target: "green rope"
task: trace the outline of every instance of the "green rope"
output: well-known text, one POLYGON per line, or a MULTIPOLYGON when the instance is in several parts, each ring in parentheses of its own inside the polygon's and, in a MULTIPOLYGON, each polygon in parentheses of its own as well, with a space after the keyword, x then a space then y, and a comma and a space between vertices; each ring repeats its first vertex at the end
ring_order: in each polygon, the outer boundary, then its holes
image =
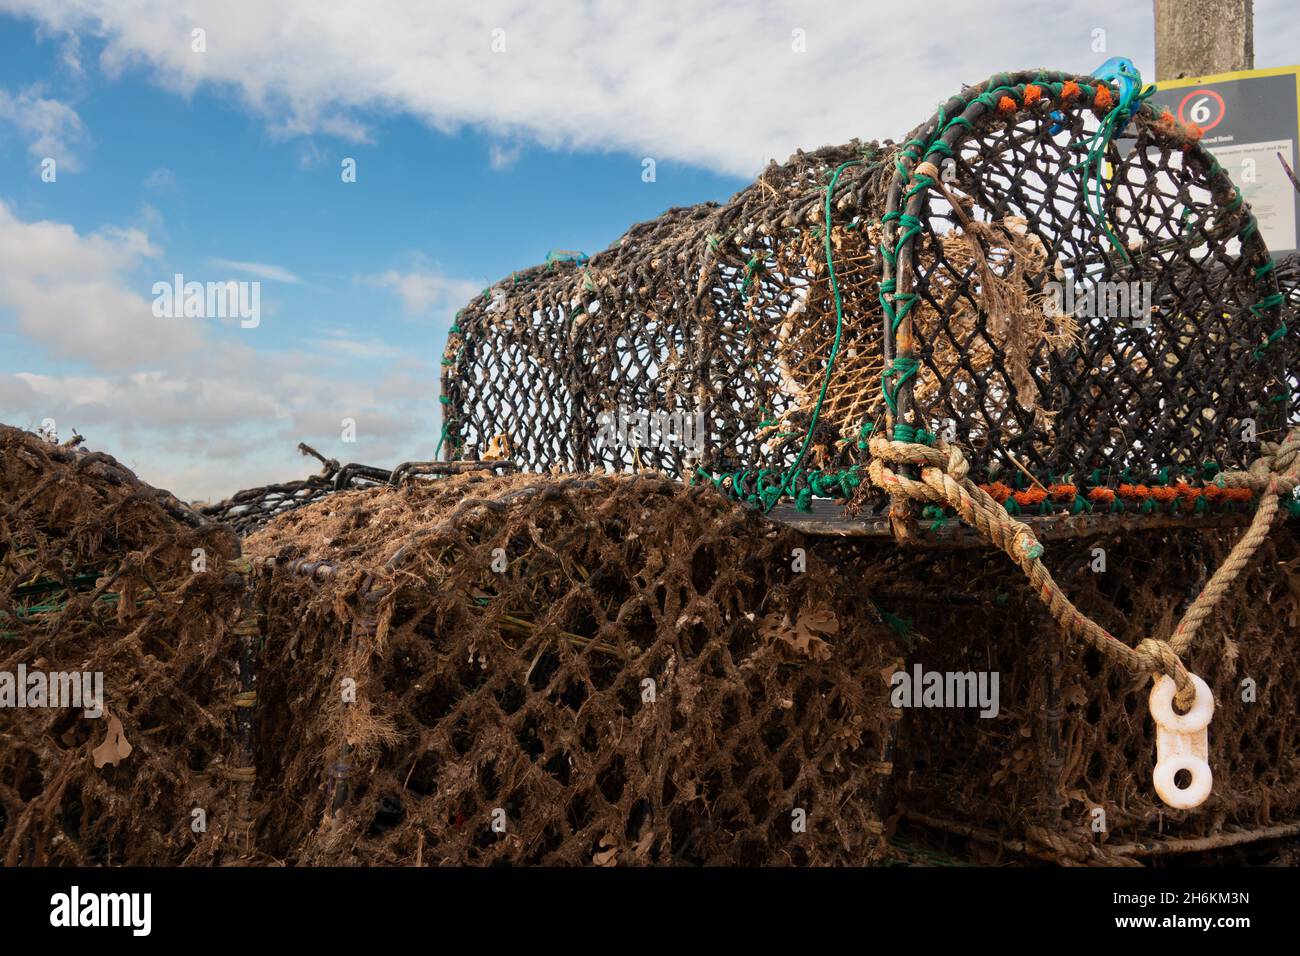
MULTIPOLYGON (((1261 316, 1263 312, 1282 305, 1285 300, 1283 295, 1278 291, 1265 297, 1250 307, 1250 311, 1257 316, 1261 316)), ((1262 358, 1265 350, 1284 337, 1288 331, 1288 327, 1283 320, 1278 328, 1271 332, 1265 341, 1252 352, 1252 357, 1256 360, 1262 358)))
POLYGON ((921 517, 932 520, 930 531, 936 532, 943 528, 947 521, 947 515, 946 511, 942 506, 931 504, 925 506, 921 512, 921 517))
MULTIPOLYGON (((1127 88, 1104 118, 1097 131, 1085 140, 1072 145, 1089 147, 1083 166, 1088 170, 1088 177, 1085 181, 1085 205, 1114 248, 1120 255, 1125 265, 1132 264, 1127 251, 1111 230, 1105 214, 1103 165, 1106 153, 1115 137, 1126 125, 1140 103, 1156 92, 1155 84, 1142 89, 1140 73, 1135 70, 1131 73, 1121 67, 1120 76, 1136 81, 1127 88), (1095 186, 1093 190, 1088 189, 1089 185, 1095 186)), ((1098 79, 1098 84, 1106 82, 1098 79)))
POLYGON ((826 188, 824 211, 824 246, 829 280, 835 308, 836 322, 835 334, 826 363, 826 368, 821 387, 798 457, 794 463, 783 475, 775 497, 770 502, 764 501, 764 511, 770 511, 776 502, 790 490, 797 481, 820 415, 842 339, 843 323, 843 303, 834 268, 831 229, 833 209, 833 193, 841 175, 846 168, 864 164, 866 160, 860 159, 843 163, 834 172, 826 188))

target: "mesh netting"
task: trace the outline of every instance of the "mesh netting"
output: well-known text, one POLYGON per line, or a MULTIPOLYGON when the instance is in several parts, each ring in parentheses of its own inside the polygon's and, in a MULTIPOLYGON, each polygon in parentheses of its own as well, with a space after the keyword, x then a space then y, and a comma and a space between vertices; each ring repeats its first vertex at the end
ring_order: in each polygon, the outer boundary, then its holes
MULTIPOLYGON (((131 753, 97 768, 95 757, 113 735, 75 710, 0 710, 0 851, 8 863, 724 863, 861 864, 888 856, 883 834, 897 815, 1060 862, 1125 862, 1199 837, 1211 848, 1300 818, 1300 765, 1294 744, 1298 663, 1289 636, 1300 619, 1300 547, 1294 521, 1278 529, 1205 627, 1186 664, 1209 681, 1218 704, 1209 735, 1215 786, 1210 802, 1192 812, 1164 808, 1149 785, 1155 750, 1143 679, 1061 637, 1020 575, 999 554, 901 549, 886 541, 807 539, 728 502, 708 485, 692 488, 658 477, 460 476, 336 494, 283 516, 244 542, 251 565, 236 560, 234 539, 112 461, 6 428, 0 452, 4 658, 0 669, 103 670, 108 713, 120 720, 131 753), (981 720, 974 709, 891 708, 887 676, 900 664, 932 671, 999 673, 999 716, 981 720), (227 571, 192 573, 194 547, 227 571), (1095 808, 1106 812, 1105 838, 1092 833, 1095 808), (208 832, 193 831, 193 809, 204 808, 208 832)), ((1047 560, 1071 599, 1127 644, 1167 631, 1239 534, 1232 529, 1152 528, 1054 541, 1047 560), (1093 572, 1097 545, 1106 548, 1106 571, 1093 572)))
MULTIPOLYGON (((886 546, 844 547, 823 557, 852 573, 890 576, 894 583, 877 586, 876 600, 912 625, 901 664, 930 671, 999 673, 1000 711, 995 719, 980 718, 974 709, 907 708, 897 739, 896 785, 900 809, 956 831, 973 826, 994 833, 1005 845, 1021 839, 1045 855, 1066 861, 1108 862, 1145 855, 1140 844, 1218 836, 1297 821, 1300 816, 1300 757, 1295 746, 1300 665, 1293 637, 1300 614, 1300 544, 1295 521, 1276 529, 1253 566, 1208 621, 1186 663, 1210 685, 1217 705, 1208 731, 1214 790, 1207 804, 1190 811, 1173 810, 1158 800, 1151 785, 1156 735, 1147 710, 1149 679, 1063 637, 1023 578, 998 556, 983 560, 969 553, 905 553, 886 546), (1105 834, 1094 833, 1095 808, 1105 811, 1105 834)), ((1048 559, 1054 574, 1084 611, 1131 646, 1152 633, 1167 633, 1239 535, 1234 531, 1177 529, 1053 543, 1048 559), (1105 571, 1096 573, 1097 547, 1105 549, 1105 571)))
POLYGON ((676 209, 634 228, 602 254, 557 256, 492 286, 460 312, 444 356, 443 397, 448 448, 467 458, 503 453, 530 470, 655 467, 680 478, 705 473, 740 497, 770 505, 779 496, 880 496, 856 476, 867 434, 898 423, 912 434, 943 431, 967 449, 974 479, 992 482, 1018 464, 1047 483, 1073 473, 1100 487, 1141 480, 1165 470, 1191 474, 1208 463, 1237 468, 1258 453, 1241 428, 1251 418, 1257 435, 1274 438, 1296 406, 1290 379, 1294 340, 1284 335, 1286 305, 1253 217, 1225 172, 1189 131, 1139 101, 1130 122, 1116 90, 1091 78, 1040 72, 1001 76, 964 91, 902 145, 856 143, 796 155, 726 203, 676 209), (697 415, 700 433, 682 440, 697 415))
POLYGON ((1065 104, 1042 78, 1021 74, 989 81, 992 88, 956 98, 911 141, 888 211, 917 219, 887 223, 884 240, 897 251, 885 260, 885 281, 906 271, 911 282, 899 282, 892 309, 903 312, 902 288, 909 285, 914 305, 886 349, 920 361, 914 387, 900 389, 900 417, 929 428, 950 420, 975 473, 983 474, 1010 455, 1044 476, 1100 471, 1103 476, 1195 468, 1208 460, 1240 468, 1258 453, 1241 439, 1243 419, 1256 419, 1257 430, 1276 436, 1288 416, 1293 342, 1273 339, 1282 322, 1276 275, 1252 215, 1220 164, 1169 116, 1141 106, 1123 138, 1112 139, 1090 160, 1091 137, 1110 108, 1110 98, 1081 92, 1065 104), (991 286, 969 262, 970 235, 950 201, 915 173, 920 153, 951 160, 942 179, 966 216, 986 224, 975 233, 987 249, 995 279, 1014 278, 1032 307, 1002 313, 987 308, 991 286), (1042 318, 1043 308, 1033 301, 1051 281, 1059 285, 1063 305, 1098 288, 1116 301, 1077 302, 1065 325, 1021 335, 1014 323, 1042 318), (955 258, 949 251, 960 231, 966 235, 955 258), (1037 79, 1039 96, 1032 104, 1026 86, 1037 79), (913 228, 911 242, 897 241, 913 228))
POLYGON ((861 614, 865 596, 815 561, 803 574, 792 570, 796 540, 705 488, 688 489, 662 478, 456 478, 384 491, 348 492, 294 512, 244 542, 259 569, 256 587, 268 624, 259 690, 258 779, 277 781, 277 793, 259 827, 262 851, 297 863, 863 863, 882 848, 877 808, 889 720, 880 671, 887 657, 888 630, 861 614), (355 682, 355 703, 340 692, 355 682))
MULTIPOLYGON (((1038 72, 996 77, 955 97, 904 141, 829 147, 776 164, 728 203, 671 210, 593 257, 561 253, 490 288, 459 314, 444 356, 445 462, 409 462, 391 470, 324 459, 320 476, 246 491, 203 511, 242 533, 255 570, 236 560, 236 540, 112 461, 7 429, 0 436, 0 651, 5 665, 104 671, 109 707, 135 750, 126 761, 94 768, 102 725, 66 711, 0 712, 0 849, 8 862, 575 863, 856 863, 879 859, 896 786, 898 810, 963 833, 979 827, 1060 861, 1118 861, 1159 837, 1203 838, 1297 819, 1300 772, 1293 743, 1297 657, 1286 639, 1300 615, 1296 526, 1277 532, 1204 626, 1185 663, 1211 683, 1219 708, 1210 730, 1215 795, 1196 812, 1163 808, 1149 786, 1155 748, 1141 677, 1065 639, 1003 555, 911 550, 883 541, 816 545, 727 502, 713 487, 756 504, 839 496, 870 512, 885 498, 864 476, 869 435, 930 446, 941 432, 1005 511, 1074 525, 1044 557, 1065 593, 1127 647, 1170 631, 1232 544, 1233 532, 1133 524, 1133 513, 1171 523, 1250 509, 1254 491, 1212 480, 1249 462, 1298 415, 1292 368, 1300 260, 1272 263, 1240 194, 1192 131, 1095 79, 1038 72), (1002 713, 986 721, 967 709, 890 709, 886 681, 897 660, 934 670, 998 672, 1002 713), (1097 505, 1116 514, 1110 538, 1077 516, 1097 505), (193 548, 204 548, 216 573, 191 571, 193 548), (189 828, 192 807, 208 808, 210 833, 189 828), (1089 572, 1095 544, 1107 548, 1107 572, 1089 572), (1105 840, 1090 831, 1095 808, 1106 811, 1105 840), (552 475, 488 476, 511 466, 552 475)), ((940 527, 952 515, 934 505, 924 517, 940 527)))
POLYGON ((310 446, 300 442, 298 448, 301 454, 315 458, 323 464, 320 473, 301 479, 245 489, 221 501, 199 507, 200 514, 235 529, 242 536, 265 526, 276 517, 321 499, 338 491, 390 486, 395 487, 414 478, 428 478, 477 471, 514 471, 515 467, 511 462, 463 461, 415 461, 402 463, 391 469, 360 463, 341 464, 337 459, 327 458, 310 446))
MULTIPOLYGON (((891 148, 857 143, 798 154, 783 166, 770 165, 758 181, 724 206, 709 203, 671 211, 630 231, 606 251, 587 260, 559 258, 510 276, 473 301, 458 317, 444 360, 443 395, 449 447, 475 458, 495 440, 521 465, 540 470, 555 465, 570 471, 642 465, 685 477, 701 465, 724 470, 780 458, 769 445, 782 415, 808 416, 816 393, 808 394, 833 338, 834 321, 826 322, 828 295, 817 235, 825 180, 839 165, 874 154, 872 164, 851 166, 841 178, 843 217, 833 232, 844 261, 840 270, 849 302, 867 312, 874 307, 874 254, 865 230, 848 226, 859 210, 882 209, 891 148), (637 447, 597 440, 602 414, 679 414, 691 424, 702 414, 707 456, 693 455, 686 443, 637 447)), ((851 383, 838 383, 834 399, 845 406, 841 418, 861 421, 870 412, 872 397, 860 404, 851 383)), ((878 335, 866 322, 850 332, 849 347, 867 351, 878 335)))
POLYGON ((209 863, 221 857, 223 836, 235 826, 232 788, 220 773, 237 752, 229 697, 235 682, 227 626, 243 580, 221 572, 239 548, 230 530, 202 519, 171 496, 142 483, 108 455, 48 443, 31 434, 0 425, 0 672, 16 682, 17 674, 102 673, 103 718, 87 719, 84 707, 16 707, 12 698, 0 710, 0 856, 5 865, 209 863), (202 549, 212 571, 194 573, 195 549, 202 549), (193 809, 205 810, 207 832, 195 832, 193 809), (119 728, 130 754, 113 761, 119 746, 119 728))

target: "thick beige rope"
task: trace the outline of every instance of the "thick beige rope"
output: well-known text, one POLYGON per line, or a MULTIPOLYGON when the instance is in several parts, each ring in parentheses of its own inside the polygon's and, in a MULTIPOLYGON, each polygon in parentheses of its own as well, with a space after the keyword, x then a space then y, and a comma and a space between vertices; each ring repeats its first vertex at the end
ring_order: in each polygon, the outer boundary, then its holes
POLYGON ((1250 526, 1185 614, 1170 640, 1171 647, 1181 656, 1189 648, 1198 629, 1252 558, 1269 533, 1280 502, 1280 496, 1291 493, 1300 481, 1300 429, 1293 429, 1281 444, 1263 443, 1264 455, 1243 472, 1225 472, 1217 482, 1224 487, 1248 488, 1260 494, 1260 501, 1250 526))
POLYGON ((1081 638, 1137 673, 1167 673, 1177 684, 1176 702, 1184 709, 1190 707, 1196 693, 1179 656, 1189 647, 1196 631, 1249 562, 1268 533, 1278 509, 1279 496, 1291 492, 1300 482, 1300 429, 1293 430, 1282 444, 1264 443, 1264 455, 1244 472, 1224 472, 1216 481, 1223 487, 1246 487, 1261 493, 1260 502, 1250 527, 1186 613, 1169 641, 1147 638, 1131 648, 1079 611, 1060 589, 1040 559, 1043 548, 1027 525, 1017 520, 966 476, 970 467, 959 449, 938 439, 935 446, 895 441, 878 436, 869 441, 872 458, 867 470, 872 481, 892 497, 946 504, 1006 553, 1022 568, 1051 614, 1068 634, 1081 638), (888 466, 901 464, 920 465, 920 480, 903 476, 888 466))

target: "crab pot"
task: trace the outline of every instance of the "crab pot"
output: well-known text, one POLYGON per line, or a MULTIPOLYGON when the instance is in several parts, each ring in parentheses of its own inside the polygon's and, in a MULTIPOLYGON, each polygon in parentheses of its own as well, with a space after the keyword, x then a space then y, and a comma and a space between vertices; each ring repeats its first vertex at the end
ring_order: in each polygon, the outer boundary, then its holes
POLYGON ((232 625, 242 592, 238 542, 231 530, 203 518, 170 495, 143 483, 111 456, 49 441, 10 426, 0 426, 0 672, 7 676, 8 694, 24 694, 25 707, 9 695, 0 711, 0 863, 7 866, 208 864, 236 860, 243 854, 241 804, 249 787, 229 772, 244 765, 235 717, 239 687, 232 625), (36 707, 30 693, 41 686, 52 696, 36 707), (203 809, 203 828, 195 828, 194 808, 203 809))
POLYGON ((260 681, 258 779, 278 781, 258 831, 260 851, 298 864, 862 864, 884 853, 880 813, 892 716, 885 704, 886 629, 862 641, 861 592, 813 559, 803 574, 792 570, 793 531, 779 531, 706 486, 690 489, 662 477, 468 476, 341 493, 288 513, 245 540, 268 633, 260 681))
MULTIPOLYGON (((1300 833, 1300 751, 1296 718, 1300 661, 1288 636, 1300 618, 1300 543, 1292 520, 1274 531, 1239 586, 1209 620, 1185 663, 1211 687, 1216 704, 1209 735, 1213 790, 1207 802, 1193 810, 1172 810, 1152 790, 1157 741, 1148 709, 1149 680, 1065 639, 1020 572, 1000 555, 971 548, 902 550, 881 541, 823 541, 817 554, 842 575, 872 580, 871 597, 893 620, 905 622, 894 668, 952 675, 997 675, 996 713, 982 716, 979 706, 927 706, 916 700, 901 708, 894 767, 895 812, 914 825, 954 835, 961 846, 972 837, 1011 858, 1027 856, 1067 863, 1119 864, 1211 850, 1300 833)), ((1050 570, 1082 610, 1128 644, 1169 629, 1240 533, 1238 529, 1174 527, 1091 534, 1046 542, 1050 570), (1097 573, 1100 548, 1107 570, 1097 573)))

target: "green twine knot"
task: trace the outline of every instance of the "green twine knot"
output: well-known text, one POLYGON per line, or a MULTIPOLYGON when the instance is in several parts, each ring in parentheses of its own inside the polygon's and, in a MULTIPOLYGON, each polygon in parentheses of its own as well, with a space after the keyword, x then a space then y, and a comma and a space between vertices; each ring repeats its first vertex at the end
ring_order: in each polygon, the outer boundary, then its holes
POLYGON ((930 527, 930 531, 935 532, 939 530, 945 526, 947 518, 944 508, 935 504, 931 504, 924 507, 921 512, 922 517, 933 521, 930 527))
POLYGON ((897 395, 906 381, 916 374, 920 365, 918 360, 910 357, 898 356, 893 359, 891 363, 882 374, 883 392, 886 403, 892 413, 897 414, 897 395), (894 387, 891 392, 890 385, 891 379, 895 381, 894 387))

